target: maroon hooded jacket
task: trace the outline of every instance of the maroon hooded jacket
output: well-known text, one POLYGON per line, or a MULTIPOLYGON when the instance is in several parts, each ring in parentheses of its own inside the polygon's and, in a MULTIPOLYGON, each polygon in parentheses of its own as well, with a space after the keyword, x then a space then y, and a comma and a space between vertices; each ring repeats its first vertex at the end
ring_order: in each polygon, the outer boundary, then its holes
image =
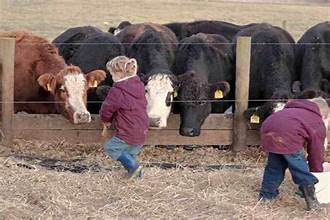
POLYGON ((143 84, 140 80, 138 76, 134 76, 122 81, 116 82, 114 83, 101 107, 100 112, 100 117, 102 121, 106 123, 110 122, 115 129, 115 136, 125 141, 126 143, 134 145, 142 145, 145 140, 147 135, 149 122, 146 110, 147 104, 145 96, 145 89, 143 84))
POLYGON ((324 152, 325 154, 324 143, 326 135, 326 128, 321 116, 318 106, 313 102, 306 100, 295 100, 288 102, 282 111, 275 112, 264 121, 261 128, 261 140, 264 151, 279 154, 291 154, 296 153, 303 148, 304 144, 307 143, 308 160, 311 173, 312 172, 323 172, 324 152))

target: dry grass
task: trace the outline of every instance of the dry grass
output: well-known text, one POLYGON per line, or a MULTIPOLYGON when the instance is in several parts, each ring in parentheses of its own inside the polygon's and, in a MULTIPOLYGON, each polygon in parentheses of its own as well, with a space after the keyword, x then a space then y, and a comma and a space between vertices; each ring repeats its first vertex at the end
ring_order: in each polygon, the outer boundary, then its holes
POLYGON ((317 213, 303 211, 304 205, 303 200, 294 196, 294 188, 291 182, 287 179, 281 189, 282 193, 280 198, 272 204, 260 204, 257 200, 259 185, 263 169, 206 171, 201 170, 179 169, 163 170, 156 168, 147 168, 143 179, 136 181, 129 181, 124 178, 123 170, 116 170, 112 172, 101 172, 97 173, 91 172, 80 174, 50 171, 41 167, 31 170, 17 167, 13 162, 0 158, 0 176, 6 177, 0 179, 0 219, 45 219, 49 218, 64 219, 107 219, 114 218, 125 219, 129 218, 158 219, 280 219, 328 219, 330 209, 325 209, 317 213))
POLYGON ((6 31, 13 30, 27 29, 52 39, 68 28, 73 26, 88 25, 93 25, 101 28, 106 31, 109 25, 105 25, 104 22, 108 22, 112 25, 116 25, 123 20, 128 20, 132 22, 143 22, 147 21, 152 22, 161 23, 177 21, 188 21, 204 19, 209 19, 222 20, 242 24, 254 22, 267 22, 275 25, 282 26, 283 21, 287 22, 287 28, 293 36, 297 39, 311 26, 324 21, 330 20, 329 6, 325 5, 288 5, 225 3, 215 0, 202 1, 190 0, 161 0, 157 1, 149 0, 141 0, 138 2, 131 0, 113 0, 109 1, 103 0, 94 1, 82 0, 54 0, 50 1, 44 0, 0 0, 0 15, 1 29, 6 31))

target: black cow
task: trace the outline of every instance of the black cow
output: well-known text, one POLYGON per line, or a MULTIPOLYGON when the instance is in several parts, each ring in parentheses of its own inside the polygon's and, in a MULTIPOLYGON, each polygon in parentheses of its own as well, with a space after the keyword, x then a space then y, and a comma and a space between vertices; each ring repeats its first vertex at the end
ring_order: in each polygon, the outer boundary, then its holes
MULTIPOLYGON (((111 34, 104 32, 97 28, 89 26, 70 28, 57 37, 53 42, 59 49, 59 53, 63 56, 67 64, 72 64, 80 67, 83 72, 89 72, 93 70, 100 69, 108 72, 106 68, 106 63, 113 58, 125 54, 124 48, 118 39, 111 34)), ((92 113, 98 113, 101 105, 101 101, 96 94, 96 89, 91 89, 88 94, 88 110, 92 113)), ((99 86, 106 85, 112 85, 113 81, 109 73, 106 78, 99 86)))
POLYGON ((213 34, 218 34, 223 36, 229 40, 230 42, 238 32, 243 29, 252 26, 256 24, 241 25, 243 26, 221 21, 207 20, 201 20, 203 21, 185 22, 179 22, 163 24, 172 30, 176 35, 178 39, 179 40, 184 39, 182 38, 188 37, 194 34, 200 33, 213 34))
MULTIPOLYGON (((250 109, 245 112, 245 117, 250 119, 252 115, 259 117, 253 122, 261 121, 261 122, 273 112, 279 110, 283 107, 286 100, 292 97, 292 82, 298 78, 295 69, 294 40, 289 33, 282 29, 268 24, 260 24, 245 29, 239 32, 236 36, 248 36, 252 37, 251 56, 250 83, 249 92, 249 105, 250 109), (271 99, 276 100, 276 101, 265 101, 271 99)), ((236 58, 236 37, 234 40, 233 53, 236 58)))
POLYGON ((176 81, 172 69, 175 59, 175 51, 178 43, 174 34, 171 30, 164 26, 150 23, 144 23, 142 24, 136 24, 128 26, 121 31, 116 36, 124 45, 128 56, 136 59, 139 67, 138 70, 138 74, 144 78, 146 83, 146 96, 148 103, 147 111, 150 119, 150 126, 160 128, 167 126, 167 119, 171 110, 171 102, 173 97, 176 81))
POLYGON ((177 50, 175 66, 175 73, 182 73, 178 75, 179 86, 178 95, 178 107, 180 114, 181 121, 180 128, 180 134, 184 136, 196 136, 200 135, 200 129, 204 121, 211 112, 218 113, 222 113, 233 104, 228 101, 222 102, 215 102, 211 103, 204 100, 212 100, 225 98, 226 99, 234 99, 234 84, 233 59, 230 42, 222 36, 218 35, 200 33, 184 39, 180 43, 177 50))
POLYGON ((296 90, 320 90, 325 94, 329 95, 330 91, 330 82, 329 84, 330 76, 330 22, 325 22, 316 25, 307 30, 297 43, 296 48, 296 65, 299 77, 300 83, 296 84, 296 90))

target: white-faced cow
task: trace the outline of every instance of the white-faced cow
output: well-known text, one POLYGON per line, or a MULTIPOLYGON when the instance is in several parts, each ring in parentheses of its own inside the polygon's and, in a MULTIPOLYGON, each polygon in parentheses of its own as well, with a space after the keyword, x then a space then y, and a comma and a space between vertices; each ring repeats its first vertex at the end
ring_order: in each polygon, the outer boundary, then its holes
POLYGON ((182 73, 178 75, 179 88, 178 91, 178 100, 179 102, 177 106, 180 113, 181 122, 180 127, 180 134, 186 136, 196 136, 200 135, 200 129, 204 121, 211 112, 218 113, 222 113, 232 104, 228 101, 211 103, 206 100, 227 99, 234 99, 234 76, 232 58, 231 45, 229 41, 222 36, 218 35, 204 34, 200 33, 187 38, 181 41, 177 50, 175 69, 175 73, 182 73))
POLYGON ((177 41, 173 32, 164 26, 150 23, 145 23, 141 24, 136 24, 128 26, 119 32, 116 36, 124 45, 128 56, 136 59, 139 67, 138 73, 144 80, 146 84, 146 96, 148 103, 147 110, 151 127, 162 128, 167 126, 167 119, 171 111, 171 103, 173 96, 176 82, 176 78, 171 70, 175 60, 175 52, 177 45, 177 41))
MULTIPOLYGON (((295 68, 294 46, 295 42, 288 32, 278 27, 272 26, 268 24, 259 24, 242 30, 236 36, 250 36, 252 41, 251 54, 250 84, 249 91, 249 108, 245 113, 245 117, 250 120, 252 115, 257 116, 260 123, 273 112, 276 111, 281 110, 288 99, 292 97, 292 82, 297 79, 295 68), (267 101, 269 100, 278 100, 276 101, 267 101)), ((233 53, 236 54, 236 37, 234 40, 233 53)))
MULTIPOLYGON (((125 53, 124 48, 118 39, 111 34, 104 32, 97 28, 89 26, 70 28, 53 40, 53 43, 59 48, 59 52, 64 58, 67 64, 78 65, 83 72, 89 72, 95 70, 102 70, 108 73, 106 66, 107 61, 112 59, 125 53)), ((96 93, 96 88, 93 88, 88 91, 88 110, 92 113, 98 113, 101 106, 101 100, 96 93)), ((105 80, 101 82, 99 86, 106 85, 112 85, 113 81, 110 74, 108 74, 105 80)))
POLYGON ((12 37, 16 39, 15 55, 14 90, 14 100, 19 102, 14 104, 15 112, 24 111, 28 113, 60 113, 74 123, 85 123, 91 121, 91 117, 86 108, 86 103, 87 91, 91 86, 100 83, 105 77, 105 72, 101 70, 97 70, 84 74, 77 66, 66 66, 63 58, 59 55, 56 47, 45 39, 26 32, 2 32, 0 37, 12 37))

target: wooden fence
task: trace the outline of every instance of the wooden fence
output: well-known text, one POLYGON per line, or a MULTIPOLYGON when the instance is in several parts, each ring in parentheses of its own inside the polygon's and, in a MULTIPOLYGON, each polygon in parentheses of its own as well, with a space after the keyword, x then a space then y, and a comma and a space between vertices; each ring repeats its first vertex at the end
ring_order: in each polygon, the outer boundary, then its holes
MULTIPOLYGON (((104 141, 101 135, 102 127, 98 116, 93 114, 93 121, 89 124, 73 125, 60 115, 43 115, 13 114, 14 98, 13 92, 14 82, 14 51, 15 43, 14 39, 0 39, 0 69, 2 92, 2 118, 3 144, 11 145, 13 138, 45 140, 45 141, 58 140, 63 140, 75 143, 100 143, 104 141)), ((192 144, 199 145, 227 145, 232 144, 233 150, 237 151, 247 145, 259 143, 258 131, 249 130, 242 114, 246 109, 248 102, 250 59, 251 37, 239 37, 237 46, 236 81, 236 110, 235 115, 215 114, 211 114, 206 120, 202 128, 200 137, 185 137, 179 135, 179 126, 180 122, 179 115, 172 115, 170 116, 167 128, 160 130, 150 130, 146 144, 155 145, 188 145, 192 144)))

